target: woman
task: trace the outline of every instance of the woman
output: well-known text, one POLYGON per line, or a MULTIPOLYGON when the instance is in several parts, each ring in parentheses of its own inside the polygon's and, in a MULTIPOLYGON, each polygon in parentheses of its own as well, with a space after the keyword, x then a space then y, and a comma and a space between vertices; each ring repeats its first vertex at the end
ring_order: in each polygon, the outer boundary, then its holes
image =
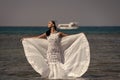
POLYGON ((51 79, 63 79, 74 78, 82 76, 86 71, 89 65, 90 58, 89 49, 89 45, 87 40, 84 34, 82 33, 77 34, 73 35, 69 35, 62 32, 58 32, 56 26, 55 22, 54 21, 50 21, 49 20, 48 25, 49 30, 41 35, 36 37, 34 37, 27 39, 24 38, 23 43, 24 50, 28 61, 37 72, 43 77, 51 79), (44 39, 39 39, 42 38, 44 39), (46 39, 48 40, 45 40, 46 39))

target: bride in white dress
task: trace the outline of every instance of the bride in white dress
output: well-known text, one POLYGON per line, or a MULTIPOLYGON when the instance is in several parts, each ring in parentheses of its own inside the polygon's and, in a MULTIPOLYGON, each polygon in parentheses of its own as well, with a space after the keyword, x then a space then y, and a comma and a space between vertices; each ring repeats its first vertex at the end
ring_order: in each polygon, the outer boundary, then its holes
POLYGON ((39 36, 35 37, 27 38, 23 38, 22 42, 23 44, 24 49, 26 57, 28 61, 36 72, 38 72, 42 77, 52 79, 65 79, 81 77, 87 70, 90 62, 90 54, 89 45, 85 35, 82 33, 71 35, 65 34, 56 30, 56 26, 54 21, 49 21, 48 26, 49 30, 45 33, 39 36))

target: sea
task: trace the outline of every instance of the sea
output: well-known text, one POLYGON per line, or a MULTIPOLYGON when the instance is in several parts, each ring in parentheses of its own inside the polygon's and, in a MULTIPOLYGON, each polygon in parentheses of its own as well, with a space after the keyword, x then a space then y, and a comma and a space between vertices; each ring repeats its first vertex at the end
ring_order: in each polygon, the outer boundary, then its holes
MULTIPOLYGON (((0 26, 0 34, 40 34, 46 32, 48 30, 47 26, 0 26)), ((76 33, 84 32, 85 33, 120 33, 120 26, 98 26, 100 27, 96 26, 82 26, 77 29, 67 29, 61 30, 63 29, 58 29, 58 31, 60 31, 71 34, 76 33)))
MULTIPOLYGON (((73 80, 120 80, 120 26, 81 26, 77 29, 73 29, 69 30, 65 29, 66 30, 58 29, 58 31, 59 31, 70 34, 79 33, 84 32, 88 40, 90 47, 90 64, 88 69, 84 75, 79 78, 73 80)), ((40 75, 34 70, 28 62, 25 56, 22 44, 21 39, 25 37, 31 37, 36 35, 41 34, 47 31, 48 30, 47 26, 0 26, 0 80, 50 80, 48 79, 42 79, 40 75)), ((65 80, 67 79, 63 79, 61 80, 65 80)))

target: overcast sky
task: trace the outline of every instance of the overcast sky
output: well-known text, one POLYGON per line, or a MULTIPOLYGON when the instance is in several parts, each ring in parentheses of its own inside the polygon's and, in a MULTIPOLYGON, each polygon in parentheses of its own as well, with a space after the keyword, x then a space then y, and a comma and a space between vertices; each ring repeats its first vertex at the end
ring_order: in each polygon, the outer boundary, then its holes
POLYGON ((49 20, 56 20, 57 24, 62 23, 68 23, 72 21, 74 21, 78 22, 80 26, 120 26, 120 0, 0 0, 0 26, 43 26, 41 25, 46 26, 49 20))

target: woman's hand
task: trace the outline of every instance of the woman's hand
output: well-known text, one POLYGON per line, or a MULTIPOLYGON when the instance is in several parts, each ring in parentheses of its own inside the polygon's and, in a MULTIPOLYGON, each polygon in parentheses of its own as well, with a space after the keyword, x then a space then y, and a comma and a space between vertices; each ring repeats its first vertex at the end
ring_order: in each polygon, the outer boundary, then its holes
POLYGON ((19 40, 22 42, 25 38, 23 38, 19 40))
POLYGON ((23 38, 19 40, 22 41, 25 39, 26 39, 28 38, 23 38))

